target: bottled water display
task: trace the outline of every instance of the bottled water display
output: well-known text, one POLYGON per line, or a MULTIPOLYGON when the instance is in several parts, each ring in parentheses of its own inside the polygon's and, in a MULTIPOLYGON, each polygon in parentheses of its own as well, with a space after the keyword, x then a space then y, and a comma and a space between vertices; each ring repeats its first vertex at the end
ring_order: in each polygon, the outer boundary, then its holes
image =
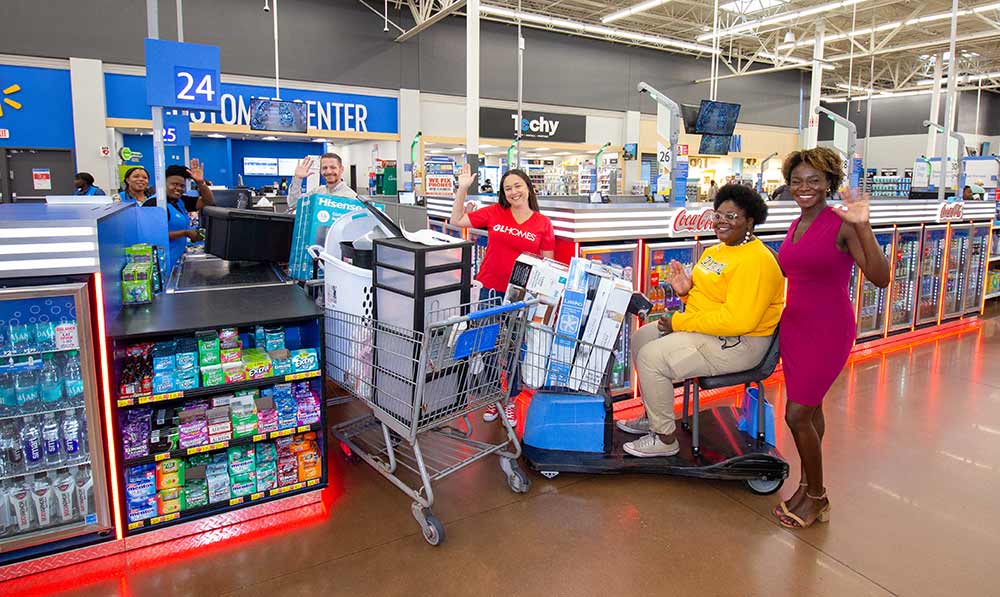
POLYGON ((43 529, 78 523, 94 515, 93 481, 90 469, 85 402, 85 376, 82 370, 74 298, 67 296, 0 300, 0 538, 21 535, 43 529))

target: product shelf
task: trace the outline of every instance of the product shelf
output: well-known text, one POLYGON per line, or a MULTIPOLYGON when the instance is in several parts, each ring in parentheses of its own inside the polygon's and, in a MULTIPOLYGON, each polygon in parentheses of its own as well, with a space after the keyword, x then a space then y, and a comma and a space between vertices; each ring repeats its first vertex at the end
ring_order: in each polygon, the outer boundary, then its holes
POLYGON ((282 376, 273 376, 240 382, 195 388, 188 390, 166 393, 119 398, 117 404, 119 408, 132 406, 210 396, 247 389, 252 389, 287 382, 297 381, 319 377, 322 371, 318 369, 311 371, 289 374, 282 376))
POLYGON ((199 454, 213 452, 233 447, 273 440, 279 438, 308 432, 321 430, 321 426, 319 422, 309 425, 302 425, 281 430, 212 443, 199 446, 178 449, 125 460, 123 465, 127 467, 161 461, 173 458, 179 458, 199 454))
POLYGON ((16 414, 0 416, 0 422, 12 419, 19 419, 27 417, 39 417, 50 414, 85 408, 85 403, 81 401, 68 406, 60 407, 59 408, 36 411, 27 411, 16 414))
POLYGON ((995 298, 1000 297, 1000 292, 993 292, 995 293, 988 294, 985 296, 985 300, 989 300, 995 298))
POLYGON ((65 462, 54 466, 28 471, 18 473, 0 477, 0 482, 21 477, 27 477, 35 475, 44 475, 48 473, 77 466, 89 466, 92 461, 88 458, 83 458, 75 461, 65 462))
POLYGON ((178 523, 223 513, 236 509, 250 503, 255 503, 269 501, 273 498, 284 497, 307 489, 311 490, 320 486, 322 479, 313 479, 306 481, 301 481, 294 484, 275 488, 263 492, 259 492, 208 505, 149 518, 128 523, 127 530, 131 533, 160 528, 168 523, 178 523))

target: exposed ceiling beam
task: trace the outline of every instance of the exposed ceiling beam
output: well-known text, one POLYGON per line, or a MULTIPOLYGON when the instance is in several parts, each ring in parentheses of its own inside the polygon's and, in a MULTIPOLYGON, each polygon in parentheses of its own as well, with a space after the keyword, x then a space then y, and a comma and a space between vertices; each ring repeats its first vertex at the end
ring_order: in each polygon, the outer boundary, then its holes
POLYGON ((403 33, 394 40, 397 42, 404 42, 417 35, 424 30, 454 13, 466 5, 466 0, 457 0, 403 33))
MULTIPOLYGON (((370 10, 377 15, 384 18, 387 16, 384 13, 377 10, 371 6, 364 0, 359 0, 359 2, 370 10)), ((401 32, 405 31, 404 29, 392 21, 393 20, 385 19, 388 23, 401 32)))

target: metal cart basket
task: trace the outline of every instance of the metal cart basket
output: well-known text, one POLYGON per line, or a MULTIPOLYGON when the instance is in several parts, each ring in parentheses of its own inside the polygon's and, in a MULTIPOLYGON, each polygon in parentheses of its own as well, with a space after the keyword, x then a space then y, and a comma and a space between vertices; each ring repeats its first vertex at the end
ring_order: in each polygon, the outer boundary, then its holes
POLYGON ((473 439, 469 413, 493 403, 502 411, 502 403, 507 397, 507 382, 515 375, 527 320, 534 303, 499 304, 499 298, 485 301, 429 313, 426 331, 418 332, 385 324, 371 318, 337 311, 327 311, 326 341, 331 378, 369 408, 371 412, 333 426, 331 430, 348 456, 361 458, 413 499, 412 512, 429 544, 438 545, 444 538, 444 527, 431 511, 434 498, 432 483, 495 453, 512 491, 520 493, 527 492, 531 482, 516 463, 522 448, 506 417, 500 415, 506 437, 497 444, 473 439), (409 483, 400 477, 400 467, 418 477, 418 483, 409 483), (464 430, 448 424, 462 418, 464 430))

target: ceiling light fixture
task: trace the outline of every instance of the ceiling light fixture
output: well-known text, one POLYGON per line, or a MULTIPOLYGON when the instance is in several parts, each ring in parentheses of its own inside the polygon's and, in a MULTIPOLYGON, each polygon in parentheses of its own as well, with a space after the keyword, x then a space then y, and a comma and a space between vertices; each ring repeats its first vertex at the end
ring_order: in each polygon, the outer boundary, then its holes
POLYGON ((273 136, 266 136, 262 137, 262 140, 271 141, 275 141, 279 140, 279 137, 273 136))
POLYGON ((211 133, 207 135, 207 137, 217 139, 223 139, 227 138, 226 135, 217 133, 211 133))
POLYGON ((606 16, 601 19, 601 23, 607 23, 634 15, 656 7, 671 1, 669 0, 649 0, 632 6, 606 16))
POLYGON ((795 35, 792 30, 788 30, 785 34, 783 40, 785 44, 793 44, 795 41, 795 35))
MULTIPOLYGON (((915 18, 905 21, 895 21, 874 27, 874 33, 895 29, 902 26, 910 26, 948 19, 952 14, 949 11, 915 18)), ((823 38, 825 43, 837 42, 848 38, 868 35, 873 32, 873 27, 855 29, 852 33, 844 33, 827 35, 823 38)), ((994 3, 967 9, 958 10, 957 16, 961 17, 993 10, 1000 10, 1000 3, 994 3)), ((795 47, 807 47, 815 44, 815 39, 811 38, 794 43, 790 43, 787 39, 776 48, 779 50, 785 50, 795 47)))
POLYGON ((481 5, 480 12, 485 15, 502 18, 515 21, 519 19, 525 23, 555 28, 577 33, 603 36, 652 45, 669 47, 707 54, 717 54, 722 52, 710 46, 668 38, 615 29, 530 13, 521 12, 498 7, 481 5))
POLYGON ((750 21, 725 29, 701 35, 696 38, 699 42, 710 40, 717 35, 721 38, 735 35, 761 27, 799 19, 818 14, 858 4, 867 0, 841 0, 807 8, 750 21))

